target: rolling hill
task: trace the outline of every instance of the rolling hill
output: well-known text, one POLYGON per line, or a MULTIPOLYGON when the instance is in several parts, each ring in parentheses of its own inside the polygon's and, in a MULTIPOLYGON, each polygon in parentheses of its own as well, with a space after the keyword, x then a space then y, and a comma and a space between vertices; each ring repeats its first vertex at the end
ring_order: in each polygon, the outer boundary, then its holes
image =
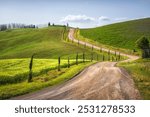
POLYGON ((87 54, 90 54, 92 52, 88 50, 83 48, 83 47, 76 46, 75 44, 68 43, 62 40, 62 33, 64 29, 64 27, 59 26, 53 27, 52 25, 52 27, 37 29, 15 29, 11 30, 3 31, 0 32, 0 57, 1 59, 20 58, 27 58, 32 57, 30 56, 34 53, 38 54, 35 56, 38 58, 48 58, 55 59, 59 57, 57 56, 68 56, 75 57, 76 53, 83 53, 83 51, 86 51, 87 54))
POLYGON ((150 18, 146 18, 144 19, 132 20, 130 21, 118 23, 104 26, 95 28, 87 29, 82 29, 80 30, 80 34, 84 37, 98 42, 102 44, 118 48, 127 49, 131 50, 136 49, 138 52, 139 50, 137 48, 135 43, 137 39, 138 39, 142 36, 145 36, 150 39, 150 18))
MULTIPOLYGON (((36 29, 17 29, 2 31, 0 33, 0 99, 4 99, 23 94, 38 90, 42 88, 55 85, 66 81, 73 77, 76 74, 82 70, 82 69, 91 64, 90 62, 77 65, 73 65, 75 64, 75 57, 77 52, 79 53, 83 53, 84 50, 88 54, 92 53, 86 49, 79 47, 74 44, 69 43, 62 40, 62 33, 64 29, 64 27, 60 26, 52 26, 52 27, 36 29), (29 83, 26 81, 28 80, 29 68, 30 58, 33 53, 37 54, 33 62, 33 70, 32 68, 33 76, 33 82, 29 83), (58 61, 58 56, 62 56, 60 57, 64 60, 61 60, 60 68, 61 66, 61 71, 57 71, 58 61), (74 58, 74 60, 70 60, 70 68, 67 68, 68 59, 64 59, 68 57, 68 55, 71 59, 74 58)), ((80 58, 80 54, 79 55, 80 58)))
MULTIPOLYGON (((0 99, 6 99, 15 96, 35 91, 41 89, 45 87, 56 85, 66 81, 70 79, 78 73, 80 72, 86 67, 96 62, 97 61, 90 62, 86 60, 91 58, 91 52, 94 57, 92 58, 96 60, 98 56, 101 61, 104 53, 93 50, 92 52, 91 48, 86 48, 80 45, 74 43, 68 42, 62 39, 63 35, 64 27, 60 26, 51 26, 47 28, 31 29, 15 29, 3 31, 0 32, 0 99), (34 56, 32 72, 33 78, 31 83, 28 83, 29 68, 30 58, 33 53, 37 53, 35 57, 34 56), (58 66, 58 57, 61 56, 61 60, 60 65, 61 71, 57 70, 58 66), (83 52, 85 52, 85 61, 83 64, 83 52), (78 65, 76 62, 76 58, 78 52, 78 65), (69 63, 70 68, 68 65, 68 57, 70 58, 69 63)), ((108 56, 105 52, 105 60, 108 60, 107 57, 108 56)), ((67 32, 64 34, 67 36, 67 32)))
MULTIPOLYGON (((150 18, 144 18, 146 19, 141 19, 124 22, 113 24, 107 25, 105 26, 88 29, 80 29, 79 32, 77 30, 77 37, 82 40, 84 40, 97 45, 106 47, 107 48, 116 49, 125 52, 129 54, 136 54, 140 55, 142 53, 141 52, 136 46, 135 42, 142 36, 146 36, 149 40, 150 42, 150 18), (133 53, 133 49, 137 50, 133 53)), ((136 86, 140 92, 142 98, 145 99, 150 99, 150 94, 149 89, 150 81, 149 76, 150 78, 150 59, 140 59, 135 61, 126 63, 117 64, 119 67, 123 67, 124 68, 129 72, 132 77, 134 81, 136 86)))

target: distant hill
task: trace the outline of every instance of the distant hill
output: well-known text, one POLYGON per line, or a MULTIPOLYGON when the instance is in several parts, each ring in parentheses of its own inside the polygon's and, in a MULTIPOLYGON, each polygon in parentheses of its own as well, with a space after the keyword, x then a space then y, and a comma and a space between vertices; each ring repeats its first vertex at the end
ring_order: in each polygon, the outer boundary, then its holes
POLYGON ((112 46, 119 48, 128 49, 132 50, 135 49, 137 50, 137 48, 135 44, 136 40, 140 38, 140 37, 144 35, 150 39, 150 18, 147 18, 143 19, 135 20, 124 22, 118 23, 105 26, 89 29, 82 29, 80 30, 80 34, 84 37, 94 40, 102 44, 112 46))
POLYGON ((82 54, 83 52, 84 51, 85 51, 90 54, 91 52, 88 50, 70 43, 68 43, 62 40, 62 32, 64 29, 64 27, 60 26, 52 26, 52 27, 36 29, 15 29, 11 30, 3 31, 0 32, 0 58, 7 58, 5 59, 12 58, 25 58, 32 57, 30 56, 34 53, 35 53, 39 54, 35 57, 42 58, 49 58, 54 59, 59 57, 57 56, 66 56, 70 55, 72 56, 76 55, 77 52, 82 54))

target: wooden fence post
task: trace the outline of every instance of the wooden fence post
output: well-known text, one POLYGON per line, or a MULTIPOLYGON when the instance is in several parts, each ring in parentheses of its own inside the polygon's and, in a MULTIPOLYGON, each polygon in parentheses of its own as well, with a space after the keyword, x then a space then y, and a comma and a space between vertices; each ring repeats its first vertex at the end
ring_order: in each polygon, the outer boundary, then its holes
POLYGON ((60 62, 60 57, 58 57, 58 71, 60 71, 60 64, 61 60, 60 62))
POLYGON ((112 61, 114 61, 114 57, 112 55, 112 61))
POLYGON ((70 68, 70 58, 68 56, 68 68, 70 68))
POLYGON ((110 61, 110 57, 109 54, 107 59, 109 60, 107 61, 110 61))
POLYGON ((119 53, 118 60, 120 60, 120 51, 119 53))
POLYGON ((83 51, 83 62, 85 62, 85 53, 83 51))
POLYGON ((77 52, 76 59, 76 65, 78 65, 78 54, 77 52))
POLYGON ((98 53, 97 55, 97 62, 98 60, 98 53))
POLYGON ((116 56, 116 50, 115 52, 115 58, 116 56))
POLYGON ((110 61, 110 50, 108 50, 108 61, 110 61))
POLYGON ((92 46, 92 52, 93 50, 93 44, 92 46))
POLYGON ((31 57, 30 63, 29 66, 29 75, 28 82, 31 82, 32 80, 32 72, 33 62, 33 58, 35 54, 34 53, 31 57))
POLYGON ((91 53, 91 63, 93 60, 93 53, 91 53))

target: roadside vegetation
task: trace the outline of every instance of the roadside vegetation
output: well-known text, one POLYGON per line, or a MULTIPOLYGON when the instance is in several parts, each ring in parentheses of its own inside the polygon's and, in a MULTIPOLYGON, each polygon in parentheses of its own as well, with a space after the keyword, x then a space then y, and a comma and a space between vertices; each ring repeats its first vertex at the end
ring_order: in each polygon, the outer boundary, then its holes
POLYGON ((150 48, 149 41, 146 37, 143 37, 139 38, 136 42, 136 46, 140 49, 141 49, 142 52, 141 59, 131 62, 125 63, 120 63, 119 66, 121 66, 128 70, 129 72, 132 76, 134 80, 136 85, 140 92, 143 99, 150 99, 150 58, 149 60, 150 56, 150 48))
POLYGON ((118 66, 122 67, 128 70, 131 75, 132 76, 136 86, 138 88, 143 99, 149 100, 150 98, 150 59, 140 59, 133 62, 125 63, 119 63, 118 66))
POLYGON ((16 96, 24 94, 31 92, 36 91, 49 86, 53 86, 64 82, 70 79, 74 76, 80 72, 86 67, 94 63, 86 62, 86 63, 82 63, 79 65, 74 65, 68 69, 69 68, 62 68, 61 71, 56 70, 58 69, 48 71, 45 73, 35 77, 33 77, 33 81, 29 83, 28 84, 27 80, 24 81, 20 83, 10 84, 0 86, 0 99, 6 99, 16 96))
MULTIPOLYGON (((27 79, 28 78, 29 70, 29 65, 30 59, 8 59, 4 60, 0 60, 0 84, 2 85, 7 84, 18 83, 23 81, 27 79)), ((38 75, 46 73, 48 71, 57 69, 58 64, 58 60, 56 59, 34 59, 33 62, 33 76, 38 76, 38 75)), ((61 62, 60 67, 62 68, 66 68, 68 64, 68 61, 66 60, 61 60, 61 62)), ((74 65, 77 62, 74 60, 70 60, 70 66, 74 65)), ((77 61, 80 63, 83 61, 81 60, 77 61)))
POLYGON ((68 33, 68 27, 51 25, 47 28, 27 28, 6 30, 0 32, 0 90, 0 99, 7 99, 16 96, 35 91, 41 89, 45 87, 56 85, 70 79, 86 67, 98 61, 117 61, 125 59, 125 58, 121 56, 117 53, 112 54, 108 51, 109 52, 104 52, 100 50, 96 50, 79 44, 70 42, 67 37, 68 33), (34 53, 35 55, 33 59, 32 71, 29 69, 31 57, 34 53), (29 77, 31 74, 32 78, 30 80, 29 77), (69 63, 68 61, 69 58, 69 63), (60 60, 60 65, 59 63, 60 60))

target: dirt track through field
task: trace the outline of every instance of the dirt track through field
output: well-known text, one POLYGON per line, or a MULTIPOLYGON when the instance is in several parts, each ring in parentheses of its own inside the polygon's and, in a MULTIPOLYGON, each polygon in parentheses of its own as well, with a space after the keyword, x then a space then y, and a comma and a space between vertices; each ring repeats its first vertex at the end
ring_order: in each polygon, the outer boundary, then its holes
MULTIPOLYGON (((78 41, 79 40, 74 37, 75 29, 71 28, 69 32, 68 38, 72 41, 76 43, 79 43, 81 45, 85 45, 85 42, 86 43, 86 47, 87 46, 92 48, 93 45, 93 49, 97 49, 98 50, 102 49, 102 51, 108 52, 109 50, 110 49, 104 48, 102 48, 91 44, 83 41, 80 40, 78 41)), ((138 56, 130 55, 122 53, 120 53, 121 56, 125 56, 129 58, 128 59, 123 61, 120 62, 127 62, 137 60, 139 57, 138 56)), ((116 52, 112 50, 110 50, 111 51, 109 52, 114 54, 116 52)))
MULTIPOLYGON (((139 91, 135 88, 133 80, 126 70, 122 69, 118 67, 115 67, 116 62, 100 62, 90 66, 82 71, 81 73, 72 79, 68 81, 67 82, 57 86, 45 88, 45 89, 32 93, 12 98, 13 99, 58 99, 62 100, 71 99, 87 99, 92 100, 90 99, 97 100, 101 100, 107 99, 111 100, 115 99, 141 99, 139 91)), ((70 40, 72 40, 72 38, 74 42, 78 43, 78 40, 73 37, 74 31, 74 29, 70 29, 69 35, 68 35, 70 40)), ((132 61, 138 59, 138 57, 120 53, 120 54, 128 57, 129 59, 122 62, 132 61)), ((84 45, 85 43, 86 42, 80 41, 79 43, 84 45)), ((87 43, 86 45, 90 47, 93 45, 87 43)), ((95 46, 92 47, 99 50, 99 47, 95 46)), ((103 48, 103 51, 108 51, 108 50, 103 48)), ((112 53, 115 51, 111 51, 112 53)))

